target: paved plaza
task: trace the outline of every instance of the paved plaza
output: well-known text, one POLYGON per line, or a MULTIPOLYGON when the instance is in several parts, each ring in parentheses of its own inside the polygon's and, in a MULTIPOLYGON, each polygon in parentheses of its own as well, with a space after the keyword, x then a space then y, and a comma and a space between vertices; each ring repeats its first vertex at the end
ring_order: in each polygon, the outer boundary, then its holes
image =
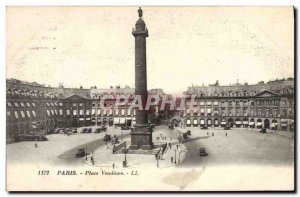
MULTIPOLYGON (((26 164, 33 160, 35 161, 35 165, 46 165, 76 167, 84 169, 100 170, 109 172, 116 171, 130 173, 135 170, 144 176, 131 177, 130 181, 137 181, 142 187, 132 189, 138 190, 149 189, 147 183, 144 178, 146 176, 151 177, 151 180, 156 180, 157 188, 164 190, 217 190, 286 189, 292 189, 294 168, 294 141, 290 132, 278 132, 269 131, 265 134, 259 133, 258 129, 251 130, 242 128, 236 128, 226 131, 221 128, 202 130, 198 128, 177 128, 170 130, 164 126, 159 126, 154 129, 153 140, 155 144, 171 143, 171 148, 168 147, 166 152, 158 162, 154 155, 148 155, 126 154, 128 166, 125 170, 121 165, 125 158, 125 154, 112 154, 112 144, 106 146, 103 140, 104 133, 96 134, 92 133, 88 134, 82 134, 80 133, 69 136, 59 134, 47 135, 49 141, 43 142, 37 142, 38 148, 34 146, 35 142, 20 142, 7 145, 7 160, 8 164, 20 163, 26 164), (88 152, 93 152, 94 166, 91 162, 91 156, 75 159, 74 154, 79 147, 88 147, 88 152), (177 141, 178 133, 187 132, 185 131, 190 130, 192 134, 187 141, 183 142, 177 150, 178 139, 177 141), (209 156, 203 157, 199 156, 199 147, 204 147, 209 156), (176 165, 175 162, 175 149, 176 151, 176 165), (173 157, 173 163, 171 163, 171 157, 173 157), (161 139, 166 136, 166 140, 161 139), (239 188, 235 187, 239 184, 239 188)), ((110 127, 106 133, 113 135, 124 136, 119 138, 123 141, 130 142, 129 130, 125 131, 110 127)), ((133 184, 125 181, 120 190, 125 188, 130 189, 133 184)), ((102 183, 103 189, 112 187, 112 182, 102 183)), ((97 178, 101 181, 101 175, 97 178)), ((116 177, 112 177, 113 182, 116 177)))

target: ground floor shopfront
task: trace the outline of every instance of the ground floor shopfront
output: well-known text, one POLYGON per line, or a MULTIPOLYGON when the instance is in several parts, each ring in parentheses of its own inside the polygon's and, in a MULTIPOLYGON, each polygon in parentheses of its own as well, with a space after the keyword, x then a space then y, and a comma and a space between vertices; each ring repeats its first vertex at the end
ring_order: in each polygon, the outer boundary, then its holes
POLYGON ((273 118, 251 117, 186 117, 184 118, 177 119, 173 119, 170 121, 176 125, 174 126, 187 127, 223 127, 227 126, 232 127, 243 127, 264 128, 276 130, 293 130, 294 128, 294 119, 273 118))
POLYGON ((57 126, 57 121, 54 119, 42 119, 40 120, 27 120, 12 122, 14 121, 8 122, 7 121, 6 128, 6 137, 7 143, 13 142, 17 136, 23 135, 42 134, 40 135, 53 133, 54 130, 57 126))
POLYGON ((73 127, 93 126, 133 126, 135 123, 135 117, 119 117, 121 116, 114 117, 110 117, 104 116, 106 117, 91 117, 83 118, 85 117, 79 118, 71 118, 58 120, 58 128, 73 127))

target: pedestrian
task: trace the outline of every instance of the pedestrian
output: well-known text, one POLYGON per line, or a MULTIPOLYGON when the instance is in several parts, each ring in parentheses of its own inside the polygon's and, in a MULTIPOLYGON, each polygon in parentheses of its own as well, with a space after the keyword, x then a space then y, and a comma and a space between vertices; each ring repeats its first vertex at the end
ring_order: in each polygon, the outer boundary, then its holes
POLYGON ((174 159, 172 155, 171 160, 171 165, 173 163, 173 159, 174 159))
POLYGON ((35 144, 35 148, 38 148, 38 146, 36 142, 35 144))
POLYGON ((226 136, 227 138, 227 134, 226 132, 226 136))
POLYGON ((214 133, 212 133, 212 136, 214 136, 214 133))
POLYGON ((91 158, 92 165, 94 165, 94 159, 92 155, 91 158))
POLYGON ((114 170, 115 167, 115 163, 113 163, 112 167, 114 170))
POLYGON ((209 132, 207 132, 207 135, 209 135, 209 132))
POLYGON ((178 143, 177 145, 177 150, 178 148, 178 143))

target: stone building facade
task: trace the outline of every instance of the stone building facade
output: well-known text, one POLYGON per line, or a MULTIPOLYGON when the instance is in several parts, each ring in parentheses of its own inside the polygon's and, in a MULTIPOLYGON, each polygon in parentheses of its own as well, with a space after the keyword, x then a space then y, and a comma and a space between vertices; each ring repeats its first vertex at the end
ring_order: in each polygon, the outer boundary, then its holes
POLYGON ((236 127, 246 127, 267 128, 285 130, 292 130, 294 127, 295 105, 294 84, 294 78, 289 78, 280 80, 270 81, 266 83, 261 82, 253 85, 243 84, 236 84, 228 86, 220 86, 218 83, 207 86, 193 86, 188 88, 184 95, 187 97, 186 102, 186 109, 178 112, 180 118, 174 119, 173 121, 187 127, 199 127, 203 126, 212 127, 223 127, 227 126, 236 127), (194 106, 191 108, 192 95, 195 96, 194 106))
MULTIPOLYGON (((128 110, 129 104, 132 100, 134 96, 134 88, 127 87, 123 88, 118 87, 105 89, 98 89, 94 87, 89 89, 79 88, 49 87, 35 83, 30 83, 14 79, 8 79, 6 82, 6 118, 7 142, 13 142, 18 135, 37 134, 47 134, 52 133, 57 128, 64 128, 90 126, 98 126, 102 125, 115 126, 120 126, 124 125, 131 126, 135 124, 135 110, 128 110), (100 109, 100 101, 105 95, 109 99, 105 99, 104 106, 114 108, 117 95, 129 96, 129 101, 127 105, 117 106, 117 109, 100 109)), ((158 110, 160 103, 156 106, 151 107, 149 117, 151 122, 162 113, 158 110)), ((166 94, 160 89, 153 89, 148 92, 150 94, 159 94, 161 97, 166 94)))

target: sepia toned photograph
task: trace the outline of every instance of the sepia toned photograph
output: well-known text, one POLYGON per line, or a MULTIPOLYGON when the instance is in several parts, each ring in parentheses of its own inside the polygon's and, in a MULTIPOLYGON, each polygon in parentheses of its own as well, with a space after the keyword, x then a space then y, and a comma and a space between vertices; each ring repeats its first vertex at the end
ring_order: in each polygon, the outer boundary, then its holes
POLYGON ((52 6, 46 7, 6 6, 6 190, 10 192, 24 191, 28 192, 39 191, 55 192, 59 191, 98 192, 177 192, 268 191, 295 191, 295 185, 295 58, 295 11, 293 6, 277 7, 230 7, 136 6, 126 7, 52 6))

